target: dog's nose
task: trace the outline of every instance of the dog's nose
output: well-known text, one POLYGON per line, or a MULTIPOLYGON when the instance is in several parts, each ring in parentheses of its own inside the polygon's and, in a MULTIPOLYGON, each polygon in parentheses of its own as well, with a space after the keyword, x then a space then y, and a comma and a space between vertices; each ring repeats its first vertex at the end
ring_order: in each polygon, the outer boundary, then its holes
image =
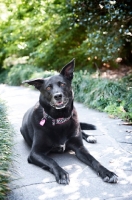
POLYGON ((62 98, 62 94, 61 93, 57 93, 54 95, 54 99, 57 100, 61 100, 62 98))

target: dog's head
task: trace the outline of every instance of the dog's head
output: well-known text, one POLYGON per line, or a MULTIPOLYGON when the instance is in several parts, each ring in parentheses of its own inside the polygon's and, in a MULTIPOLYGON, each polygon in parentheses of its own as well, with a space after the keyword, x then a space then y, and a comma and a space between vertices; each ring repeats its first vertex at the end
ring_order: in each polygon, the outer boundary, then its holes
POLYGON ((71 86, 71 82, 73 78, 73 74, 74 70, 75 61, 73 58, 73 60, 63 67, 60 73, 60 74, 49 77, 44 79, 40 78, 41 79, 29 80, 25 81, 22 83, 27 83, 31 85, 34 85, 40 92, 40 100, 42 105, 49 105, 55 108, 56 109, 60 109, 65 108, 68 104, 73 98, 73 92, 71 86))

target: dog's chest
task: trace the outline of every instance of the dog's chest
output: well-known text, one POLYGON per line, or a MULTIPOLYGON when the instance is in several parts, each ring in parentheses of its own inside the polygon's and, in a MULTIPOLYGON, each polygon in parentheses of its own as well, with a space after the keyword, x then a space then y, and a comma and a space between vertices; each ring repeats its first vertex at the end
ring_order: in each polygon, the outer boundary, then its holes
POLYGON ((53 149, 54 152, 64 152, 66 148, 66 142, 68 141, 68 137, 66 133, 65 135, 64 132, 62 133, 59 132, 59 133, 54 132, 53 134, 55 135, 52 135, 53 149))
POLYGON ((66 144, 62 144, 64 145, 58 145, 60 146, 53 147, 52 152, 60 152, 58 153, 64 152, 66 148, 66 144))
POLYGON ((68 138, 68 135, 65 133, 64 132, 62 133, 58 132, 60 133, 55 133, 54 136, 54 140, 55 142, 58 146, 63 145, 67 142, 68 138))
MULTIPOLYGON (((58 147, 60 146, 64 148, 64 146, 69 139, 69 129, 68 129, 64 126, 65 127, 62 126, 58 128, 59 127, 56 127, 52 128, 52 131, 50 133, 50 138, 55 146, 58 147)), ((59 124, 58 126, 60 126, 59 124)))

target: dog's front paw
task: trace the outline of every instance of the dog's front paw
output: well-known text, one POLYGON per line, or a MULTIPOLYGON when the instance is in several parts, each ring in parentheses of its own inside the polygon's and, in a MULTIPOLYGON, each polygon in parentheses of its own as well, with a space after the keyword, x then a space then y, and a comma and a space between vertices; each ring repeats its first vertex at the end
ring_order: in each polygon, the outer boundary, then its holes
POLYGON ((117 183, 118 179, 117 175, 115 174, 114 173, 112 177, 110 177, 106 176, 103 180, 106 182, 113 183, 117 183))
POLYGON ((54 170, 54 174, 56 178, 57 183, 61 184, 65 184, 65 185, 69 184, 70 180, 69 178, 69 174, 64 170, 62 168, 58 168, 54 170))
POLYGON ((107 171, 104 175, 103 173, 103 177, 102 177, 104 181, 104 182, 113 183, 117 183, 118 179, 118 176, 114 173, 110 171, 107 171))

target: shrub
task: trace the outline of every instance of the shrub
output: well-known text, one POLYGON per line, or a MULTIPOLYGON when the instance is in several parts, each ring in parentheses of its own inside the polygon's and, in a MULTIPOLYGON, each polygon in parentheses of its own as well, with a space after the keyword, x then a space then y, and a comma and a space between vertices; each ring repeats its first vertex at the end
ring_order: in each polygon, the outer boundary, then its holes
POLYGON ((10 70, 3 70, 0 74, 0 83, 5 83, 5 81, 7 78, 9 71, 10 70))
POLYGON ((1 82, 1 83, 5 83, 9 85, 16 86, 17 86, 21 85, 24 80, 39 78, 43 77, 44 78, 51 76, 55 74, 57 74, 57 72, 52 70, 50 71, 44 70, 40 68, 25 64, 24 65, 20 64, 22 65, 18 64, 20 65, 16 65, 11 68, 11 69, 0 74, 0 77, 2 77, 1 82))
POLYGON ((12 67, 9 72, 6 78, 5 84, 6 83, 10 85, 14 85, 17 86, 21 85, 23 81, 29 79, 35 71, 35 73, 39 72, 43 72, 41 71, 43 70, 36 67, 34 67, 30 65, 16 65, 12 67))

